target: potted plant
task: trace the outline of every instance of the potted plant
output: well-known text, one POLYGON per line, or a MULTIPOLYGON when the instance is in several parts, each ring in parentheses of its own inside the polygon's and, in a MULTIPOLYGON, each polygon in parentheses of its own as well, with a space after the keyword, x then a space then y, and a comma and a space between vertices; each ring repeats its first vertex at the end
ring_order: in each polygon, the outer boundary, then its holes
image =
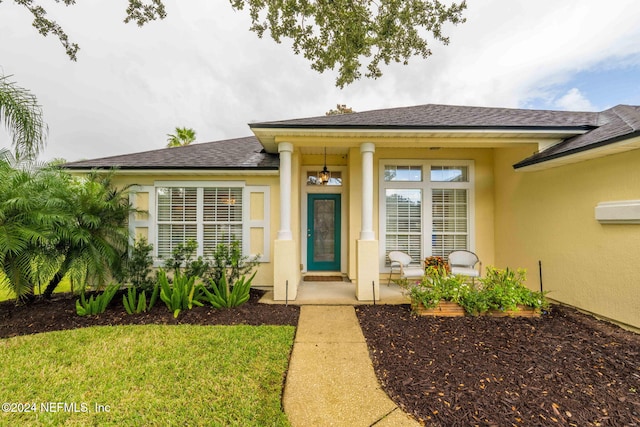
POLYGON ((445 270, 436 266, 427 270, 423 280, 410 288, 409 293, 411 298, 413 311, 420 315, 437 316, 489 315, 494 316, 523 316, 536 317, 540 315, 541 309, 547 308, 548 304, 544 293, 533 291, 524 286, 525 270, 497 269, 490 266, 487 270, 486 277, 480 279, 478 288, 466 283, 467 277, 447 274, 445 270))
POLYGON ((424 277, 422 281, 411 288, 409 293, 412 303, 413 310, 421 315, 444 316, 464 316, 465 312, 460 303, 464 298, 465 295, 471 291, 471 286, 465 282, 464 276, 448 275, 443 270, 431 269, 424 277))
POLYGON ((424 264, 425 268, 425 274, 430 275, 437 274, 442 275, 446 275, 450 274, 450 268, 448 263, 443 257, 435 256, 430 256, 425 258, 424 264))

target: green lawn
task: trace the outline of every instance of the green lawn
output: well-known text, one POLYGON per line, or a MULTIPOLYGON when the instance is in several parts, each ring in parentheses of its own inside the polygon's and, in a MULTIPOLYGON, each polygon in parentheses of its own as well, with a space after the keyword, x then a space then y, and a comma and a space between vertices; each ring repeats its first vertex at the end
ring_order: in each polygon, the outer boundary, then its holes
MULTIPOLYGON (((193 425, 214 426, 289 426, 281 407, 281 396, 284 378, 294 337, 294 326, 178 326, 146 325, 139 326, 96 327, 18 337, 0 340, 0 365, 3 371, 0 386, 0 403, 10 402, 35 404, 29 413, 4 412, 0 412, 0 425, 141 426, 193 425)), ((12 409, 25 409, 15 404, 12 409)))
MULTIPOLYGON (((15 299, 15 294, 10 290, 6 286, 2 285, 2 277, 0 272, 0 302, 11 299, 15 299)), ((57 287, 55 291, 56 293, 61 292, 71 292, 71 284, 69 279, 64 278, 57 287)), ((37 286, 34 290, 35 294, 39 294, 39 290, 37 286)), ((44 285, 41 290, 44 291, 44 285)))

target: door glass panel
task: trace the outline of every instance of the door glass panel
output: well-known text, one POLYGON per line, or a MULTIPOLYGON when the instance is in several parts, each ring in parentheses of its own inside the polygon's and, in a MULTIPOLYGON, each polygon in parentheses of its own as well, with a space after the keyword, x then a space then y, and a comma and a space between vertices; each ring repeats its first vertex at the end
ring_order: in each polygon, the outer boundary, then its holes
POLYGON ((334 240, 335 236, 335 200, 313 200, 314 216, 313 220, 314 224, 313 259, 314 262, 331 262, 335 261, 335 244, 334 240))

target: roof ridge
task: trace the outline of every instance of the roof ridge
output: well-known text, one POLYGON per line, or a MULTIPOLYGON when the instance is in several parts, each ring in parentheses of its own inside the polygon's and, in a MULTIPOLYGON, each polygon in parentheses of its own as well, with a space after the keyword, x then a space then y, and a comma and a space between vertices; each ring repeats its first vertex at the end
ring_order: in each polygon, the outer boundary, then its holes
POLYGON ((640 130, 640 112, 638 111, 632 106, 624 104, 620 104, 612 108, 611 111, 615 114, 628 126, 634 131, 640 130))

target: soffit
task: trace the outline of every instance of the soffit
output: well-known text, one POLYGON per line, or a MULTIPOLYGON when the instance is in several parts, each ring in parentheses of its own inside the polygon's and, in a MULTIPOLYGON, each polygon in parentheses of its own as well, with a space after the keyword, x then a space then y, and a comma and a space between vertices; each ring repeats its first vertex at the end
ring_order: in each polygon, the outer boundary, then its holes
POLYGON ((511 129, 365 129, 293 129, 251 128, 268 153, 277 153, 277 146, 279 142, 290 142, 304 153, 315 153, 314 147, 340 147, 345 149, 358 147, 365 142, 373 142, 377 147, 402 148, 427 147, 460 147, 487 148, 502 147, 518 144, 554 144, 572 136, 583 134, 587 130, 565 129, 539 129, 533 130, 511 129))

